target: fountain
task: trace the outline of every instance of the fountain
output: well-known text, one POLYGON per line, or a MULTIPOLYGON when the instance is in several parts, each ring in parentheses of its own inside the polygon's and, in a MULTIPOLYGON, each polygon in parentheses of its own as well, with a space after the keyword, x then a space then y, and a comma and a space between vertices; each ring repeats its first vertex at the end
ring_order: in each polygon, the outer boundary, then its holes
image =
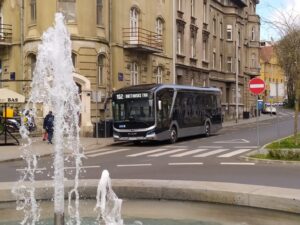
MULTIPOLYGON (((60 13, 55 14, 55 25, 47 30, 43 35, 41 44, 38 49, 37 62, 33 75, 32 88, 29 100, 26 106, 27 111, 29 107, 33 109, 34 116, 36 115, 37 105, 41 103, 47 105, 53 112, 55 116, 54 125, 54 151, 55 155, 54 162, 54 217, 55 225, 64 225, 64 152, 68 150, 72 151, 76 168, 74 180, 74 187, 68 194, 68 205, 69 221, 66 223, 80 225, 79 204, 79 194, 78 190, 80 169, 84 155, 80 146, 79 133, 79 117, 81 105, 78 89, 72 77, 73 67, 71 56, 71 45, 70 36, 64 23, 64 16, 60 13)), ((37 171, 37 158, 31 151, 31 141, 28 131, 23 125, 20 130, 24 143, 22 147, 23 157, 27 163, 24 174, 13 191, 16 196, 18 205, 16 209, 25 211, 25 217, 21 224, 30 224, 34 225, 39 219, 40 210, 35 198, 34 178, 37 171), (31 185, 25 186, 25 181, 29 181, 31 185)), ((108 172, 106 172, 105 183, 109 182, 108 172)), ((104 201, 101 201, 101 207, 104 207, 104 201)))

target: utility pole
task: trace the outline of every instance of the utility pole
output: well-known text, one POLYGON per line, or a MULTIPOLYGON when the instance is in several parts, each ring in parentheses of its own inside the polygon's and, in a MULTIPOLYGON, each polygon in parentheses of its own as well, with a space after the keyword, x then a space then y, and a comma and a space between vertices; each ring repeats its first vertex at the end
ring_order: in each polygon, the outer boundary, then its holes
POLYGON ((239 79, 238 72, 239 74, 238 68, 239 70, 238 59, 238 48, 239 42, 238 27, 237 22, 235 26, 236 30, 236 40, 235 53, 236 57, 235 64, 235 71, 236 75, 235 79, 236 79, 235 87, 236 107, 236 123, 238 123, 239 110, 238 107, 239 102, 238 101, 238 88, 239 84, 238 86, 239 79))
POLYGON ((176 46, 177 34, 176 29, 177 31, 176 26, 176 0, 173 0, 173 21, 172 19, 173 27, 173 32, 172 36, 173 41, 172 45, 173 45, 172 47, 173 51, 172 53, 173 57, 172 55, 173 61, 173 84, 176 84, 176 46))
MULTIPOLYGON (((21 79, 24 80, 25 80, 24 71, 24 0, 21 0, 20 11, 20 63, 21 69, 20 67, 21 75, 21 79)), ((25 95, 25 90, 24 90, 23 91, 24 84, 23 82, 22 84, 22 86, 23 87, 19 88, 23 90, 22 94, 25 95)))

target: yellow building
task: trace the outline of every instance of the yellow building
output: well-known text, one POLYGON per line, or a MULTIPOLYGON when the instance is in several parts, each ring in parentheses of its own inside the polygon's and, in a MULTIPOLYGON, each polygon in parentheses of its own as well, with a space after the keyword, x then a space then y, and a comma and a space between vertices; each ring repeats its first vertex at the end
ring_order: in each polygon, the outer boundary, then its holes
POLYGON ((263 42, 261 43, 260 54, 260 64, 261 68, 260 73, 260 78, 265 81, 266 87, 266 88, 263 94, 261 94, 261 98, 263 99, 265 103, 270 103, 283 102, 284 99, 286 95, 286 77, 282 69, 278 64, 278 62, 276 54, 274 48, 272 44, 267 42, 263 42), (276 88, 278 91, 278 99, 277 97, 276 88), (273 94, 271 91, 272 87, 273 89, 273 94), (283 90, 278 90, 278 89, 282 89, 283 90))

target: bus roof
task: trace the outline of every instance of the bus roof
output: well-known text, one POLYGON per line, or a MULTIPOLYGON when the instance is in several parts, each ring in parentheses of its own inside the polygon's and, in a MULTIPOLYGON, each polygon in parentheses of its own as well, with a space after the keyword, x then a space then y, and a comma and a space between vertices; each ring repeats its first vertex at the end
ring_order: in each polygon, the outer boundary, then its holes
POLYGON ((173 88, 179 90, 179 89, 184 90, 194 90, 205 91, 220 92, 222 91, 218 88, 212 87, 199 87, 183 85, 167 84, 142 84, 140 85, 128 86, 115 91, 115 93, 124 93, 135 92, 146 91, 146 92, 150 91, 155 92, 153 91, 159 90, 163 88, 173 88))

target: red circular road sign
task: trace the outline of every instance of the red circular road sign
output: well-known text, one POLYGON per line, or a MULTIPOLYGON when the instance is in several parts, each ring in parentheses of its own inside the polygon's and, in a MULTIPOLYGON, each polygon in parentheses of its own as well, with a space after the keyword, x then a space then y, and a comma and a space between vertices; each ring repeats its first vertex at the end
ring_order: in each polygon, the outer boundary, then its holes
POLYGON ((263 80, 259 78, 254 78, 249 81, 249 88, 252 93, 257 95, 261 93, 265 90, 265 84, 264 80, 263 80))

